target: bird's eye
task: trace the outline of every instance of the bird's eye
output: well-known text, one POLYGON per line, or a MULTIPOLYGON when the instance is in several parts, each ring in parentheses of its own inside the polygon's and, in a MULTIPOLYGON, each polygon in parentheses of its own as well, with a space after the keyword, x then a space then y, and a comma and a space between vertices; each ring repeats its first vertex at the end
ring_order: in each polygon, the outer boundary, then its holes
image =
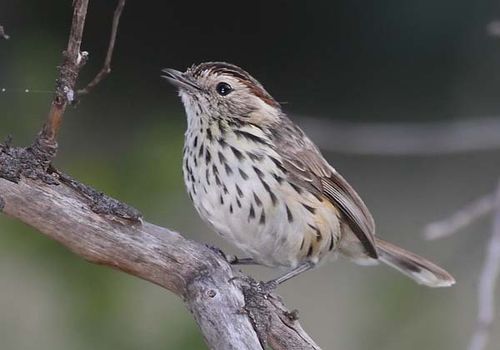
POLYGON ((226 96, 227 95, 232 91, 232 87, 227 83, 223 82, 221 82, 217 84, 216 89, 217 93, 222 96, 226 96))

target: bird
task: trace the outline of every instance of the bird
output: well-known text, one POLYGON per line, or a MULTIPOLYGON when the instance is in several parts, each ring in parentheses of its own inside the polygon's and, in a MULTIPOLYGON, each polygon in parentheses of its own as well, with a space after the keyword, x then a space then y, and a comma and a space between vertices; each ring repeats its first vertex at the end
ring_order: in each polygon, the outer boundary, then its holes
POLYGON ((361 265, 371 265, 383 262, 423 285, 431 287, 446 287, 454 284, 455 280, 448 272, 428 260, 375 236, 375 222, 368 208, 355 190, 337 170, 331 166, 308 136, 286 115, 281 106, 254 77, 238 66, 223 62, 206 62, 188 67, 184 72, 169 68, 163 69, 162 76, 177 89, 187 116, 182 168, 187 192, 201 218, 215 231, 248 256, 232 259, 233 263, 261 265, 282 268, 286 272, 271 281, 278 285, 337 256, 345 257, 361 265))

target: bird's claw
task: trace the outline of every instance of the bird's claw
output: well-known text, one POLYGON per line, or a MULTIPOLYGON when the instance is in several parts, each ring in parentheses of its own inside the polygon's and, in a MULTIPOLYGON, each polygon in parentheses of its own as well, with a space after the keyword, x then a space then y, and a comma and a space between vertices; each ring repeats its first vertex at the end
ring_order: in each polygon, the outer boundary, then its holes
POLYGON ((225 253, 219 248, 215 246, 208 244, 206 244, 204 245, 218 255, 222 257, 226 260, 227 260, 227 257, 225 253))
POLYGON ((234 264, 238 263, 238 259, 236 256, 227 254, 225 253, 219 248, 215 246, 213 246, 209 244, 205 244, 206 248, 207 247, 218 255, 220 256, 230 264, 234 264))
POLYGON ((258 282, 257 287, 260 292, 266 295, 270 295, 272 293, 277 289, 278 285, 278 283, 274 280, 269 280, 271 281, 264 282, 262 281, 258 282))

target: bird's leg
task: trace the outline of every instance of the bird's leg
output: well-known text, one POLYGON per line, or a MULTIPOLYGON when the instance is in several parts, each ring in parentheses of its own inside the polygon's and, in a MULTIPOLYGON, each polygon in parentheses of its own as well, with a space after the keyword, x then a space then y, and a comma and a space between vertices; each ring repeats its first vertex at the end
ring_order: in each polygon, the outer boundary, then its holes
POLYGON ((309 261, 300 264, 296 267, 283 275, 276 278, 265 283, 269 287, 273 286, 277 287, 279 285, 300 274, 304 272, 309 270, 315 266, 315 264, 309 261))
POLYGON ((232 262, 236 257, 233 257, 235 256, 225 254, 221 249, 215 246, 213 246, 209 244, 206 244, 204 245, 215 253, 220 256, 229 263, 231 264, 232 262))

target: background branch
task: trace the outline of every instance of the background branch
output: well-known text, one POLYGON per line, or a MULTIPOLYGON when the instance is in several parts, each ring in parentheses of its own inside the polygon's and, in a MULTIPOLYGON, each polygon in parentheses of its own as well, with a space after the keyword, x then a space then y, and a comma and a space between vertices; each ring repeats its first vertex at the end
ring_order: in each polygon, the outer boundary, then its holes
POLYGON ((486 349, 492 325, 495 319, 495 287, 497 283, 500 267, 500 182, 499 180, 496 191, 492 194, 488 195, 482 197, 459 210, 450 217, 446 219, 429 224, 425 229, 424 234, 427 239, 438 239, 446 237, 456 233, 461 229, 493 211, 493 221, 491 237, 487 245, 487 254, 481 272, 478 285, 478 308, 476 324, 468 349, 471 350, 482 350, 486 349))
POLYGON ((321 149, 327 151, 366 155, 437 155, 500 149, 500 118, 495 117, 481 118, 472 118, 468 120, 455 120, 443 122, 399 123, 358 123, 342 122, 324 118, 305 118, 297 117, 297 121, 314 140, 321 149))
POLYGON ((481 350, 486 349, 491 328, 495 318, 495 287, 497 283, 500 266, 500 181, 496 191, 495 202, 493 224, 491 237, 487 247, 487 253, 479 281, 478 290, 478 314, 476 323, 476 327, 469 346, 469 350, 481 350))
POLYGON ((431 240, 443 238, 452 235, 477 220, 491 212, 495 206, 495 200, 496 202, 495 194, 488 194, 472 202, 455 212, 453 215, 448 218, 428 224, 424 231, 425 238, 431 240))
POLYGON ((90 81, 86 87, 78 90, 77 95, 83 95, 87 94, 107 76, 111 71, 111 63, 115 45, 116 37, 117 36, 119 23, 122 12, 125 5, 125 0, 118 0, 118 2, 114 12, 111 31, 110 38, 106 55, 103 66, 97 74, 92 81, 90 81))
POLYGON ((4 27, 0 25, 0 38, 2 38, 7 40, 11 37, 5 33, 4 28, 4 27))

